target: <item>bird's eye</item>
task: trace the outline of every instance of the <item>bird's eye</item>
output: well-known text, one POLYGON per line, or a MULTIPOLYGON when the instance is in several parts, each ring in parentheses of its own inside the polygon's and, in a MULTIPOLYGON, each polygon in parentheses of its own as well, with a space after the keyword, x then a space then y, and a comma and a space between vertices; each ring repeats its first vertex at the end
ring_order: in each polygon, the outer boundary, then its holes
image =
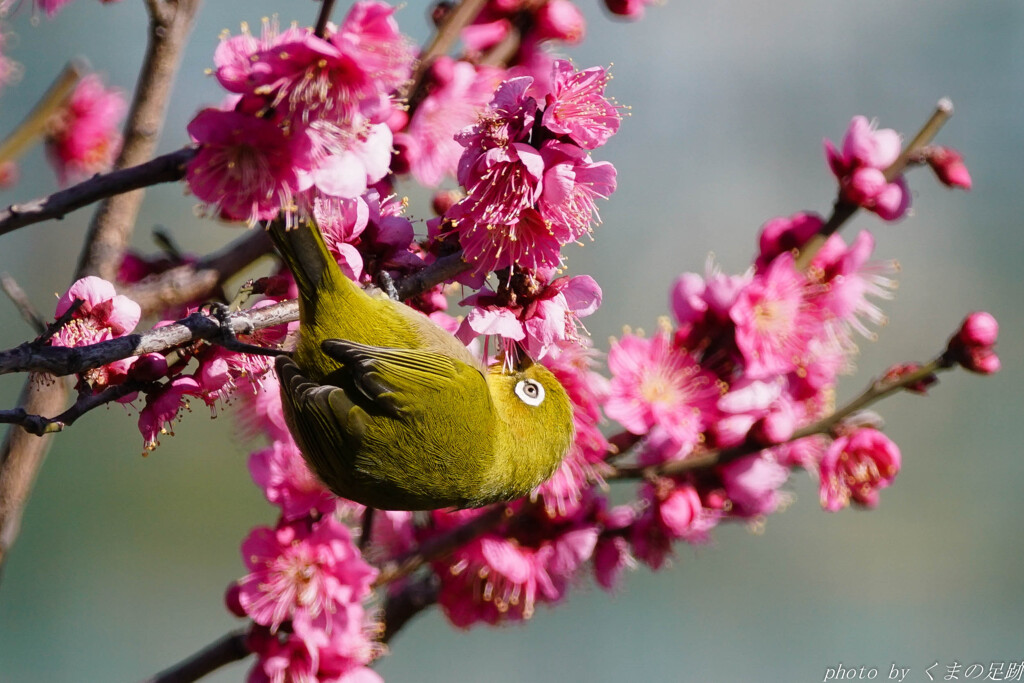
POLYGON ((544 387, 537 381, 530 379, 525 379, 518 382, 515 387, 515 394, 525 403, 531 406, 537 406, 541 404, 545 397, 544 387))

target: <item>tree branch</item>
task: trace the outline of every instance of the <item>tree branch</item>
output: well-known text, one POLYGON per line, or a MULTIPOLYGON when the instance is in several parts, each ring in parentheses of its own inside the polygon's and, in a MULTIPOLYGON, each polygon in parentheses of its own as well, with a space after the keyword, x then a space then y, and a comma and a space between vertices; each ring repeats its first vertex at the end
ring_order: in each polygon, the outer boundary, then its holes
POLYGON ((221 667, 246 658, 251 654, 246 644, 246 631, 238 630, 227 634, 202 650, 157 674, 147 679, 142 683, 190 683, 197 680, 221 667))
POLYGON ((50 195, 19 204, 13 204, 0 213, 0 236, 25 226, 51 219, 60 219, 70 212, 114 195, 161 183, 181 180, 185 174, 185 167, 198 151, 190 146, 134 166, 96 175, 90 179, 50 195))

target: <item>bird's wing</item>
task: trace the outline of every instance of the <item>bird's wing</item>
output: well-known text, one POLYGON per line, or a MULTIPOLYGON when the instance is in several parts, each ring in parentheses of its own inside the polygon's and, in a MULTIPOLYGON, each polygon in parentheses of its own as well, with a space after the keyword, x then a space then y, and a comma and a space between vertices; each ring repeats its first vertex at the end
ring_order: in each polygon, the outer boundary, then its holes
POLYGON ((411 396, 420 399, 426 395, 447 394, 460 394, 467 388, 467 384, 485 386, 483 377, 479 370, 457 359, 441 354, 428 351, 396 348, 372 347, 345 340, 328 340, 321 343, 324 353, 342 363, 346 372, 361 395, 392 416, 398 417, 413 409, 414 402, 409 400, 411 396), (464 384, 466 377, 476 381, 464 384))

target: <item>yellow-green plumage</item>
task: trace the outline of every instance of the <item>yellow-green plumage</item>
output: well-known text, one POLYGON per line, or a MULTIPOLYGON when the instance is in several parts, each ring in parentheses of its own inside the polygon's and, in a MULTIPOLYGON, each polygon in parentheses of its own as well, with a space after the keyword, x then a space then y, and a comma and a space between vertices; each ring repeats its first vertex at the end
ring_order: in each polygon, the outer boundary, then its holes
POLYGON ((269 233, 299 285, 300 337, 292 358, 280 357, 277 364, 286 421, 312 470, 334 493, 375 508, 412 510, 478 506, 525 496, 554 472, 568 450, 573 437, 572 408, 564 389, 547 369, 528 360, 512 371, 484 367, 458 340, 418 312, 385 297, 370 296, 340 272, 315 224, 305 223, 290 231, 275 223, 269 233))

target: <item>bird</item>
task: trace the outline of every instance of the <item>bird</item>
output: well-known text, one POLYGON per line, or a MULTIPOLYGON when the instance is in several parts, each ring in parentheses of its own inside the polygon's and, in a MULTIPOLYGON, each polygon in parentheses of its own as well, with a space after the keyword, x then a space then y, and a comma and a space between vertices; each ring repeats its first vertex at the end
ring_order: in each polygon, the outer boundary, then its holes
POLYGON ((314 220, 302 219, 290 228, 276 220, 267 227, 271 238, 298 285, 300 318, 297 344, 292 354, 279 356, 275 362, 286 423, 311 471, 335 494, 375 509, 412 511, 451 508, 473 508, 524 497, 555 473, 574 439, 573 408, 566 391, 549 369, 520 352, 510 362, 487 365, 461 342, 423 314, 381 293, 368 293, 341 272, 314 220))

